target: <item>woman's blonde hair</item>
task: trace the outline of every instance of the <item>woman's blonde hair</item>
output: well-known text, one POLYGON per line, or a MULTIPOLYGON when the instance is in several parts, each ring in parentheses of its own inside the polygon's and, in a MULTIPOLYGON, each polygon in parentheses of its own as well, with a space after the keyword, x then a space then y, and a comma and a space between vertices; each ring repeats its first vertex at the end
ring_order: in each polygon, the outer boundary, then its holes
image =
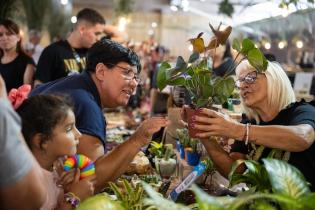
MULTIPOLYGON (((268 65, 267 69, 264 73, 267 79, 267 95, 268 105, 271 107, 276 107, 279 112, 291 103, 296 101, 295 94, 290 81, 288 77, 278 62, 269 62, 268 60, 268 65)), ((249 119, 255 119, 258 124, 260 119, 258 114, 256 110, 249 107, 244 104, 241 97, 242 107, 245 113, 249 119)), ((248 60, 243 60, 237 68, 236 71, 239 69, 251 69, 255 72, 255 68, 251 66, 248 60)))

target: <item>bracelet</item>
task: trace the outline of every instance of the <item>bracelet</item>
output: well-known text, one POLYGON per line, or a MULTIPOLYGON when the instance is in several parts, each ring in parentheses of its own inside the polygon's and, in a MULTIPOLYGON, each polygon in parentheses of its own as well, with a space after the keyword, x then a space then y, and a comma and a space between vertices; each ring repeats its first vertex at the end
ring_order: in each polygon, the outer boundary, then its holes
POLYGON ((246 136, 245 134, 246 138, 245 141, 245 145, 247 145, 249 140, 249 131, 251 123, 247 123, 246 126, 246 136))
POLYGON ((72 207, 77 208, 79 206, 80 202, 80 198, 73 193, 71 192, 67 192, 69 193, 64 194, 64 197, 65 201, 69 203, 72 207))

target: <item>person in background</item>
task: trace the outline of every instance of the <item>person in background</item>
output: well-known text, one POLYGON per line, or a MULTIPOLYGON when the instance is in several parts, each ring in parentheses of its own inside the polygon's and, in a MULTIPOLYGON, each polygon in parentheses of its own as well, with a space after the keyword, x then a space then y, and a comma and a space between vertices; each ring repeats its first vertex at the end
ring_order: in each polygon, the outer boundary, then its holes
POLYGON ((211 53, 215 53, 214 56, 215 56, 214 61, 215 59, 214 67, 213 71, 216 76, 220 76, 221 77, 225 75, 235 75, 235 65, 233 61, 233 58, 231 53, 231 49, 229 41, 227 41, 225 45, 222 45, 215 50, 216 51, 212 50, 211 53))
POLYGON ((33 78, 35 70, 35 64, 32 58, 27 55, 23 50, 21 45, 21 41, 20 30, 17 24, 11 20, 7 19, 0 20, 0 73, 5 81, 6 85, 6 89, 8 92, 13 88, 17 88, 24 84, 33 84, 33 78))
POLYGON ((66 40, 63 40, 53 43, 44 49, 40 57, 37 65, 37 69, 35 75, 35 85, 42 83, 44 83, 58 79, 74 73, 78 73, 82 72, 85 67, 86 61, 86 55, 87 51, 94 43, 100 39, 103 33, 105 22, 105 20, 100 13, 92 9, 86 8, 78 12, 77 16, 77 21, 75 24, 73 29, 66 40))
POLYGON ((21 134, 21 124, 20 119, 13 109, 10 103, 7 99, 7 95, 4 82, 0 75, 0 146, 0 166, 2 170, 0 172, 0 210, 7 210, 17 209, 30 210, 37 210, 43 203, 46 196, 46 192, 44 182, 44 178, 39 165, 38 164, 27 147, 21 134))
POLYGON ((30 30, 29 33, 29 41, 25 46, 25 50, 28 55, 32 57, 35 63, 36 64, 37 64, 40 56, 44 48, 40 45, 41 35, 40 31, 36 30, 30 30))
MULTIPOLYGON (((106 135, 106 122, 102 109, 107 108, 116 108, 120 106, 126 106, 130 97, 139 83, 139 79, 138 75, 141 69, 140 63, 138 57, 134 52, 111 40, 107 39, 103 39, 95 44, 88 50, 86 71, 79 74, 70 76, 62 79, 38 86, 31 92, 30 96, 42 94, 49 94, 62 93, 70 96, 74 104, 74 111, 76 119, 76 125, 78 129, 82 134, 78 147, 78 152, 87 156, 92 160, 96 160, 104 155, 105 151, 106 135)), ((125 169, 128 164, 126 160, 131 160, 141 147, 148 143, 151 137, 152 132, 164 126, 168 122, 163 118, 152 118, 144 122, 135 133, 131 137, 107 156, 109 164, 107 168, 110 177, 116 177, 116 174, 121 174, 125 169)))
POLYGON ((240 123, 227 117, 220 113, 209 109, 201 109, 199 112, 206 116, 195 116, 194 128, 201 130, 198 135, 221 174, 227 176, 231 169, 232 164, 238 159, 253 159, 257 161, 265 157, 270 153, 271 149, 279 149, 277 156, 298 168, 304 175, 307 181, 311 183, 311 190, 315 191, 315 146, 314 142, 315 136, 315 108, 304 101, 296 102, 295 95, 287 75, 278 63, 268 61, 268 67, 266 71, 262 73, 257 72, 249 63, 247 60, 243 60, 236 69, 236 85, 240 90, 241 102, 247 118, 240 123), (225 152, 215 141, 208 139, 212 136, 228 137, 237 140, 232 147, 230 155, 225 152))

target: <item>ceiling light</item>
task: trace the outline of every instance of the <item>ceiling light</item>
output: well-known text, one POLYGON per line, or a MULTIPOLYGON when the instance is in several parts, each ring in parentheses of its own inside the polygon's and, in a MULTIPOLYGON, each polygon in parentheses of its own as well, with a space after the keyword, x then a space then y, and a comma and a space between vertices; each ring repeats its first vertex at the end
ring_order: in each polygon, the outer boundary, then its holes
POLYGON ((76 16, 72 16, 71 19, 71 21, 74 25, 77 21, 77 17, 76 16))
POLYGON ((271 44, 268 42, 267 41, 264 45, 264 48, 268 50, 271 48, 271 44))
POLYGON ((157 23, 156 22, 152 22, 151 24, 152 28, 156 28, 157 27, 157 23))
POLYGON ((63 5, 67 5, 68 4, 68 0, 60 0, 60 3, 63 5))
POLYGON ((303 42, 300 40, 299 39, 296 43, 296 47, 298 48, 302 48, 303 46, 303 42))
POLYGON ((278 44, 278 48, 281 49, 283 49, 285 46, 285 42, 284 41, 280 41, 278 44))

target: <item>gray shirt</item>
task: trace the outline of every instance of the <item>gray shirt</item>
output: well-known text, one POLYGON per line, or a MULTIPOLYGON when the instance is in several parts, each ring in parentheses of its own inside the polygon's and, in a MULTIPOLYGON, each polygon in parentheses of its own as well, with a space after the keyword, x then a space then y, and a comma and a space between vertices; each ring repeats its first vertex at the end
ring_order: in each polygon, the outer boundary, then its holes
POLYGON ((11 105, 6 99, 0 98, 0 170, 0 187, 13 184, 15 183, 25 176, 31 169, 33 160, 31 155, 21 137, 21 120, 13 109, 11 105))

